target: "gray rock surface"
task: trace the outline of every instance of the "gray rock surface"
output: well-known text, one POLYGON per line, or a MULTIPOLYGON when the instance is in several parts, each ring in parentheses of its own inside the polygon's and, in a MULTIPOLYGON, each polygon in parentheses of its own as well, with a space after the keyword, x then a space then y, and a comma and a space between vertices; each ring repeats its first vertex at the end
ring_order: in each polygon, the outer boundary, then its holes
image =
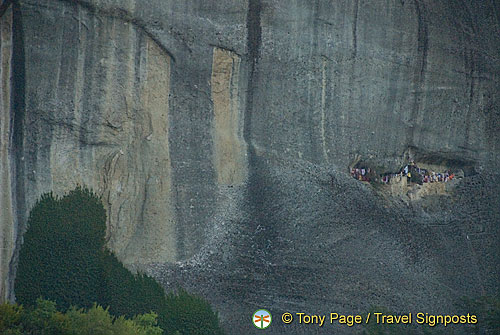
POLYGON ((458 306, 460 297, 498 293, 500 121, 499 93, 500 57, 500 6, 494 1, 395 0, 385 1, 300 1, 256 0, 241 1, 151 0, 146 3, 130 0, 18 0, 3 15, 0 21, 1 92, 0 129, 0 262, 2 299, 13 298, 16 254, 21 244, 27 215, 40 194, 53 190, 60 195, 81 183, 101 194, 108 212, 108 245, 127 266, 153 274, 168 290, 180 286, 209 298, 231 334, 250 334, 256 331, 248 321, 256 308, 268 308, 275 316, 272 334, 358 332, 360 328, 285 326, 279 321, 280 312, 365 312, 372 305, 383 305, 400 313, 415 312, 444 313, 461 312, 458 306), (444 193, 409 199, 398 196, 385 196, 378 189, 349 177, 348 166, 359 160, 381 171, 396 171, 411 157, 419 162, 467 171, 464 177, 444 193))

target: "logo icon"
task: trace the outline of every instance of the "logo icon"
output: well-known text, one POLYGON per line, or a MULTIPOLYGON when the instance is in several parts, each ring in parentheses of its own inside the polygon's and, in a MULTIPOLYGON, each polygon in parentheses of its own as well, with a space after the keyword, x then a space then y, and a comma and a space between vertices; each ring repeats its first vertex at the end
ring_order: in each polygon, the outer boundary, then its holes
POLYGON ((267 328, 271 324, 272 318, 270 312, 264 309, 261 309, 256 311, 253 315, 252 320, 255 327, 259 329, 263 329, 267 328))

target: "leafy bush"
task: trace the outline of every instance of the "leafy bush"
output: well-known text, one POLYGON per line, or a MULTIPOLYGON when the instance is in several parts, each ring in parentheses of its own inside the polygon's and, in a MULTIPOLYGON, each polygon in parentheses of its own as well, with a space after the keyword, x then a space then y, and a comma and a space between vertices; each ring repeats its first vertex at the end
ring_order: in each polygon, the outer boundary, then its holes
POLYGON ((157 320, 157 315, 153 313, 138 315, 131 319, 128 319, 122 316, 116 318, 110 315, 108 311, 100 306, 96 305, 87 310, 82 309, 70 308, 65 314, 57 311, 55 303, 47 300, 37 299, 36 308, 24 309, 22 306, 6 304, 0 305, 0 333, 7 335, 27 334, 54 335, 60 334, 69 335, 158 335, 162 334, 162 329, 156 326, 157 320))

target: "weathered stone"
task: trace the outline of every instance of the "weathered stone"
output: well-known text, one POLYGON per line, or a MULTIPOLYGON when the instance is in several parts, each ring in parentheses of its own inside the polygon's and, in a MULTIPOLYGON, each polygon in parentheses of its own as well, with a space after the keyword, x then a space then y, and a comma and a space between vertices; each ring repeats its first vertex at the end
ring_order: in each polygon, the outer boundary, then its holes
POLYGON ((12 258, 14 250, 16 232, 15 231, 15 219, 13 214, 12 191, 13 175, 12 177, 11 154, 11 108, 10 104, 11 100, 11 87, 10 83, 11 73, 12 39, 12 10, 9 8, 4 14, 0 22, 0 100, 1 104, 0 111, 0 183, 1 187, 0 198, 0 287, 0 301, 5 301, 8 297, 8 285, 9 263, 12 258))
MULTIPOLYGON (((11 284, 18 251, 28 212, 40 194, 52 190, 60 194, 82 183, 101 194, 108 212, 108 246, 131 268, 148 270, 168 289, 181 285, 210 299, 232 335, 252 333, 248 317, 260 306, 273 312, 362 313, 372 305, 383 305, 396 312, 407 313, 410 308, 451 314, 462 296, 488 295, 498 291, 499 150, 499 36, 498 5, 494 2, 406 0, 376 1, 298 1, 251 0, 245 1, 151 0, 147 5, 133 0, 23 0, 15 2, 11 35, 8 13, 1 18, 2 93, 0 170, 2 191, 0 209, 2 297, 14 292, 5 282, 7 267, 11 284), (413 158, 428 165, 462 169, 465 176, 452 187, 410 193, 412 200, 383 196, 371 186, 352 179, 347 168, 355 162, 364 162, 380 171, 395 171, 413 158), (11 87, 5 75, 12 72, 11 87)), ((276 322, 273 334, 302 334, 306 330, 293 324, 286 328, 276 322)), ((393 194, 408 195, 408 185, 391 185, 393 194)), ((334 328, 323 327, 319 332, 330 333, 334 328)))
POLYGON ((214 109, 214 138, 213 138, 215 157, 215 167, 217 174, 217 179, 219 184, 228 185, 240 184, 246 180, 246 148, 243 144, 242 134, 243 128, 243 119, 240 115, 240 111, 238 97, 238 93, 240 58, 230 51, 214 48, 211 83, 211 91, 214 109))

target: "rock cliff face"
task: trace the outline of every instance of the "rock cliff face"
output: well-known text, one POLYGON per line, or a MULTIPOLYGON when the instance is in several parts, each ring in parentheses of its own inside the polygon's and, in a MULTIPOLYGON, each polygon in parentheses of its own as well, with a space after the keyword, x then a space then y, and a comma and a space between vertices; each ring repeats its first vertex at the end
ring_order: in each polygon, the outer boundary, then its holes
POLYGON ((11 97, 11 80, 12 54, 13 50, 12 41, 12 11, 9 7, 5 12, 0 23, 0 71, 1 75, 0 82, 1 106, 0 121, 0 175, 1 181, 0 206, 0 230, 1 234, 0 259, 0 298, 3 302, 8 295, 8 285, 9 263, 13 255, 15 240, 15 216, 13 212, 12 186, 14 179, 11 175, 10 165, 12 164, 10 157, 11 128, 10 123, 11 97))
MULTIPOLYGON (((303 1, 252 0, 244 1, 150 0, 147 4, 132 0, 20 0, 6 6, 0 21, 1 110, 0 115, 0 262, 2 299, 13 298, 16 258, 29 210, 41 194, 52 190, 60 194, 82 183, 101 194, 108 212, 108 245, 127 266, 151 272, 167 289, 182 285, 209 298, 233 334, 251 334, 248 318, 259 306, 279 312, 361 312, 378 303, 396 311, 453 312, 460 297, 490 294, 498 290, 499 156, 500 9, 495 1, 437 1, 417 0, 363 1, 325 0, 303 1), (452 189, 407 201, 382 197, 373 187, 350 178, 348 165, 360 160, 383 171, 394 171, 410 158, 430 164, 466 170, 466 175, 452 189)), ((276 322, 272 333, 303 333, 304 328, 283 327, 276 322)))

